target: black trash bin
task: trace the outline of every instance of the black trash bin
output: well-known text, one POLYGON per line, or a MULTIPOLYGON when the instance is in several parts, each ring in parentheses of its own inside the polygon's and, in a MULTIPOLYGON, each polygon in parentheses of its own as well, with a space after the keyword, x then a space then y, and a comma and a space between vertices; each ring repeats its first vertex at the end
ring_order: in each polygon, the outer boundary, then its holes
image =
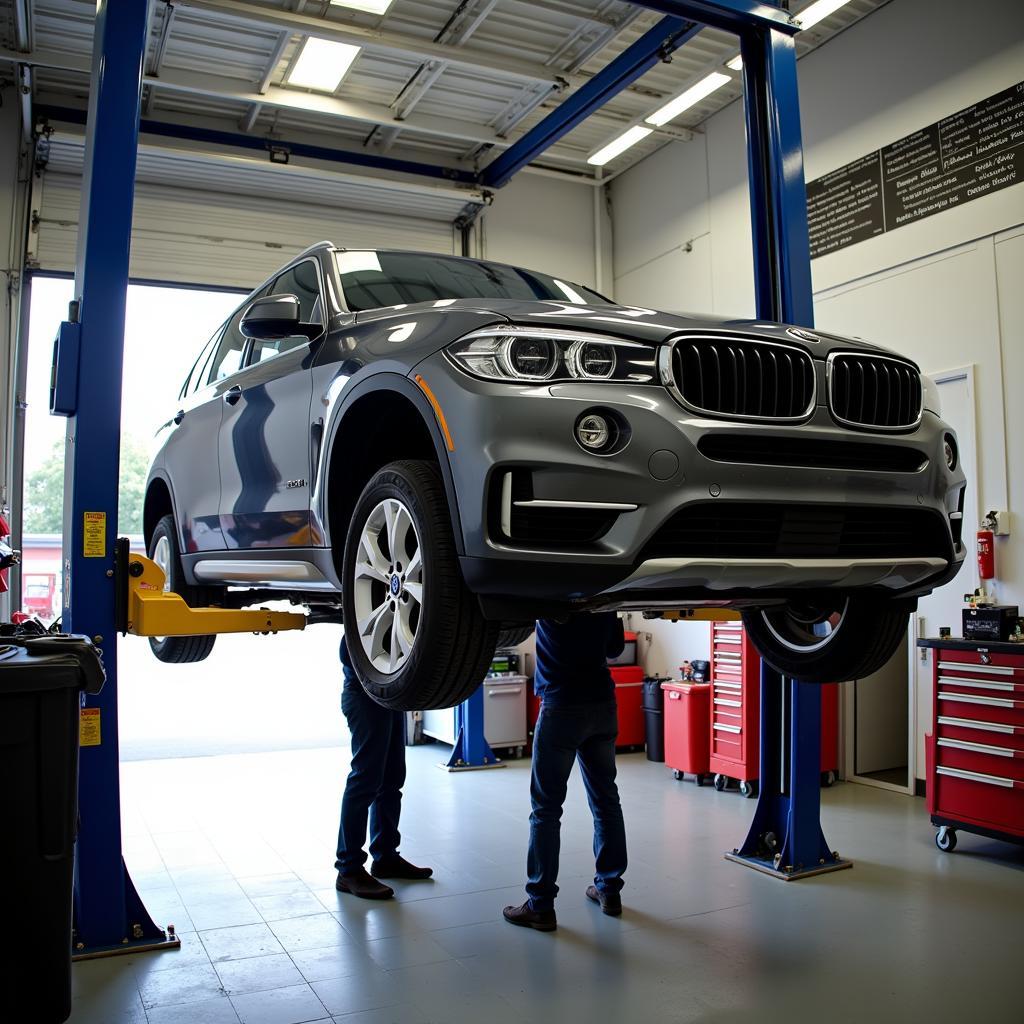
POLYGON ((646 678, 643 684, 643 706, 645 722, 646 757, 651 762, 665 762, 664 732, 664 692, 661 688, 662 678, 646 678))
POLYGON ((0 990, 12 1021, 57 1024, 67 1019, 71 1011, 72 880, 76 829, 80 691, 97 693, 103 685, 104 673, 98 652, 85 636, 0 636, 0 820, 3 824, 0 846, 0 877, 4 881, 3 926, 0 930, 0 990))

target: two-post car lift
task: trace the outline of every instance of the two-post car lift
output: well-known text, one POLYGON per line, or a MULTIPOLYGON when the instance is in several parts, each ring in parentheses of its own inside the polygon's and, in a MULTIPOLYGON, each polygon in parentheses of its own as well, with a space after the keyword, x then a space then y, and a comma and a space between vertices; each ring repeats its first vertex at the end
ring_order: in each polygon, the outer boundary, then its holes
MULTIPOLYGON (((75 324, 68 332, 68 352, 77 348, 69 378, 76 384, 68 409, 64 541, 64 629, 90 636, 103 651, 108 680, 101 694, 82 698, 100 724, 96 743, 81 750, 80 819, 75 875, 75 919, 77 952, 120 951, 167 944, 167 935, 150 920, 134 888, 121 856, 117 710, 117 629, 127 611, 117 598, 116 526, 124 323, 142 76, 147 33, 147 0, 98 0, 96 18, 75 282, 75 324)), ((755 0, 637 0, 665 18, 481 172, 478 184, 497 188, 606 101, 706 25, 737 34, 742 52, 757 316, 813 327, 808 237, 794 42, 797 23, 779 5, 755 0)), ((735 856, 787 878, 844 865, 827 850, 818 821, 818 740, 821 697, 817 688, 765 672, 762 688, 762 792, 750 838, 735 856)), ((137 632, 159 593, 150 569, 143 565, 132 599, 137 632)), ((266 618, 244 619, 245 628, 260 631, 275 627, 266 618)), ((446 170, 418 164, 416 173, 441 176, 446 170)), ((351 156, 364 164, 373 158, 361 153, 351 156)), ((162 125, 162 134, 174 134, 175 126, 162 125)), ((280 619, 275 628, 294 628, 280 619)), ((258 611, 228 615, 262 616, 258 611)))

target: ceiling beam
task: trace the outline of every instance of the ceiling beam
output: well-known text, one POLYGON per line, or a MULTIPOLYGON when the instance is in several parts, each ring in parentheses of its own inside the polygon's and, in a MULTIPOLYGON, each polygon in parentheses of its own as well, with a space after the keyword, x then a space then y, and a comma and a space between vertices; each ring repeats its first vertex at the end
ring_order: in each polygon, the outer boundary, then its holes
POLYGON ((33 19, 32 0, 13 0, 14 39, 16 48, 23 53, 32 50, 34 28, 33 19))
POLYGON ((253 3, 248 0, 176 0, 177 6, 227 19, 273 27, 286 31, 362 46, 368 49, 423 61, 432 58, 475 71, 546 83, 553 87, 582 84, 585 79, 561 74, 540 63, 502 56, 489 52, 454 46, 384 29, 376 29, 330 19, 313 17, 253 3))

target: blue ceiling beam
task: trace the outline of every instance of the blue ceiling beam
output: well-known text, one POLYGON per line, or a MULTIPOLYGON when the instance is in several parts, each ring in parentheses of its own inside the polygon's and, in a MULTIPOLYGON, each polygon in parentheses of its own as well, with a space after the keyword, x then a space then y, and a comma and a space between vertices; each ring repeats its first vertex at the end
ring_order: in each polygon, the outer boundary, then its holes
MULTIPOLYGON (((172 138, 235 147, 269 153, 273 150, 283 151, 290 155, 427 177, 458 184, 477 185, 477 175, 470 171, 438 165, 433 165, 376 154, 344 150, 304 143, 273 139, 247 134, 146 119, 142 119, 139 128, 140 134, 172 138)), ((86 124, 86 111, 82 109, 48 105, 37 105, 35 109, 37 117, 74 124, 86 124)))
POLYGON ((700 22, 705 25, 739 34, 751 29, 775 29, 791 35, 799 31, 799 26, 793 17, 776 3, 759 0, 631 0, 639 6, 665 14, 700 22))
POLYGON ((480 176, 480 182, 484 187, 501 188, 518 172, 625 88, 699 32, 703 25, 681 18, 667 16, 629 47, 485 168, 480 176))

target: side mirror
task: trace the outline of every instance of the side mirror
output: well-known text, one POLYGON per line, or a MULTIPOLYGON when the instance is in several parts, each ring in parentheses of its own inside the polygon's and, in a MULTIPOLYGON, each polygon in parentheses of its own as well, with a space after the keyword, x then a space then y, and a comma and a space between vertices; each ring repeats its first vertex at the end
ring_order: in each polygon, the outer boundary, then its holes
POLYGON ((282 294, 268 296, 255 300, 245 312, 240 323, 241 333, 247 338, 258 340, 272 340, 299 335, 314 338, 324 330, 320 325, 301 323, 299 302, 294 295, 282 294))

